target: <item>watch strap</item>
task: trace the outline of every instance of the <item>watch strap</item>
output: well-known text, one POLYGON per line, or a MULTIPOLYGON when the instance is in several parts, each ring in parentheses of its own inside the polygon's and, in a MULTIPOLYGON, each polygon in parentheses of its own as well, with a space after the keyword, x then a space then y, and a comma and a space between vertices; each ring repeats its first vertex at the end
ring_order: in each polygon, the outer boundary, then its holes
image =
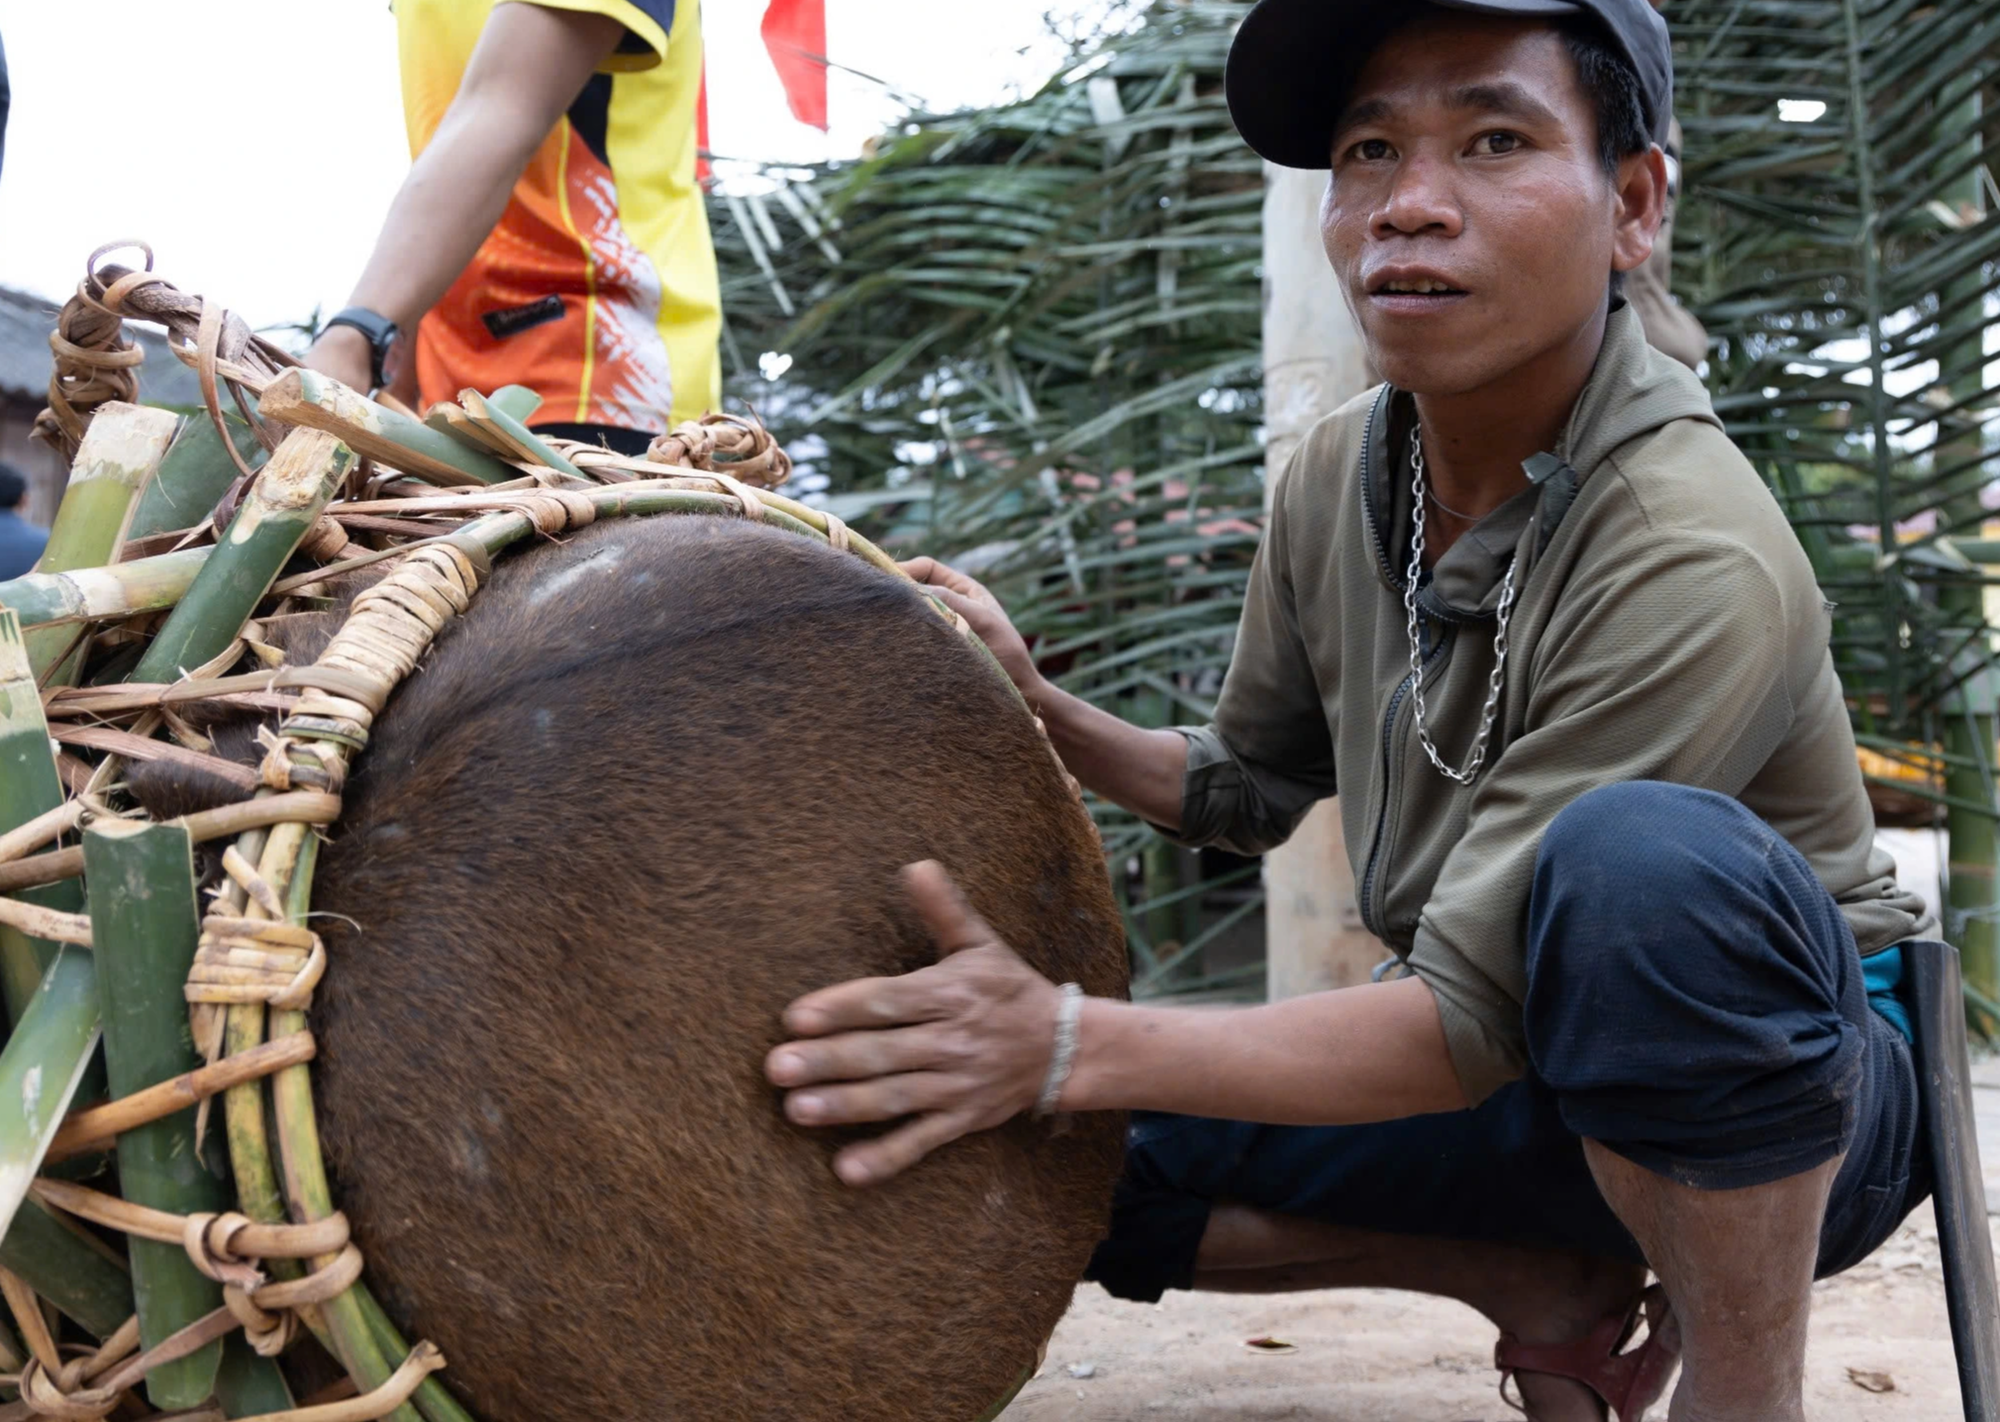
POLYGON ((338 312, 324 323, 323 330, 338 326, 346 326, 360 332, 369 343, 371 354, 371 373, 374 386, 379 388, 387 383, 385 365, 388 354, 401 334, 398 325, 388 318, 365 307, 350 306, 338 312))

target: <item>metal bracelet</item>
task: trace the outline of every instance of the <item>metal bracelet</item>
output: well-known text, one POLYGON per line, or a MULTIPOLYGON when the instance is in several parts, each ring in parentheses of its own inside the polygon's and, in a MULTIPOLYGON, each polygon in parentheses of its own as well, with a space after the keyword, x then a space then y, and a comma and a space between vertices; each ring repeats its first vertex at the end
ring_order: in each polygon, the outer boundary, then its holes
POLYGON ((1053 1052, 1048 1072, 1034 1111, 1037 1119, 1055 1114, 1061 1093, 1072 1071, 1078 1047, 1078 1026, 1085 995, 1078 983, 1064 983, 1061 988, 1062 998, 1058 1008, 1053 1052))

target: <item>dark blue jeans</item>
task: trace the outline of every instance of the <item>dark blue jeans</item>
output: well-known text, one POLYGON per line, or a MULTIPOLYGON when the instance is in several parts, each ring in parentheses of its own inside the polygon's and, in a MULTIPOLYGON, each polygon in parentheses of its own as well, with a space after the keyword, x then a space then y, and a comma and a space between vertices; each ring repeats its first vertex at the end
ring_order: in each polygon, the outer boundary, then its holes
POLYGON ((1842 1155, 1822 1234, 1817 1273, 1836 1274, 1868 1255, 1928 1192, 1911 1053, 1901 1033, 1870 1008, 1854 940, 1835 904, 1799 853, 1733 799, 1685 787, 1639 781, 1592 790, 1559 814, 1544 836, 1526 923, 1528 986, 1523 1015, 1532 1070, 1473 1110, 1347 1127, 1285 1127, 1147 1113, 1134 1118, 1111 1230, 1085 1273, 1119 1296, 1148 1301, 1192 1283, 1195 1255, 1212 1203, 1222 1200, 1367 1230, 1568 1249, 1644 1262, 1639 1247, 1600 1196, 1581 1149, 1586 1136, 1658 1174, 1704 1189, 1744 1187, 1792 1176, 1842 1155))

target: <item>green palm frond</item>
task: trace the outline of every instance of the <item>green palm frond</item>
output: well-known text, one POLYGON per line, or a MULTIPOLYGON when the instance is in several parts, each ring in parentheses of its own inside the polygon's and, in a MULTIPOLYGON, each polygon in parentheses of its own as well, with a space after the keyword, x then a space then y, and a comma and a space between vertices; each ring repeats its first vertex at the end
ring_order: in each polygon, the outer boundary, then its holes
MULTIPOLYGON (((768 190, 711 202, 729 328, 732 392, 753 402, 803 458, 803 485, 888 547, 954 558, 996 590, 1059 684, 1126 718, 1152 727, 1203 720, 1220 686, 1262 517, 1260 304, 1262 170, 1230 128, 1219 84, 1228 41, 1246 3, 1156 3, 1133 30, 1081 47, 1063 75, 1026 100, 983 112, 918 118, 857 163, 769 177, 768 190), (756 363, 765 351, 792 357, 784 377, 766 382, 756 363)), ((1177 850, 1118 809, 1095 804, 1144 991, 1261 990, 1261 966, 1218 948, 1261 906, 1261 889, 1241 863, 1177 850)))
POLYGON ((1676 33, 1686 162, 1676 267, 1682 296, 1704 318, 1715 341, 1708 375, 1717 408, 1788 508, 1842 613, 1837 638, 1841 669, 1863 726, 1925 737, 1966 671, 1962 650, 1987 659, 1978 567, 1959 555, 1957 540, 1980 538, 1995 399, 1986 346, 2000 274, 2000 222, 1987 221, 1993 189, 1986 153, 2000 133, 2000 10, 1976 0, 1919 4, 1898 0, 1683 0, 1668 11, 1676 33))
POLYGON ((2000 314, 2000 199, 1989 157, 2000 134, 2000 8, 1980 0, 1677 0, 1667 11, 1675 36, 1686 171, 1674 268, 1680 295, 1706 322, 1713 340, 1707 377, 1718 410, 1789 512, 1837 609, 1833 648, 1864 745, 1941 745, 1942 783, 1905 789, 1953 811, 1949 936, 1966 949, 1968 979, 1992 991, 1995 982, 1993 638, 1985 595, 1996 574, 1986 540, 2000 378, 1990 335, 2000 314))

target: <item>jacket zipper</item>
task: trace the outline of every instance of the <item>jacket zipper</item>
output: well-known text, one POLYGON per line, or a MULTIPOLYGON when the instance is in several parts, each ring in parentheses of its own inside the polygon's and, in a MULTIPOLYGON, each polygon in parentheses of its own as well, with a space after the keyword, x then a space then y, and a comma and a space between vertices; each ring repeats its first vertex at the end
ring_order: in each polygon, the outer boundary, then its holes
MULTIPOLYGON (((1386 925, 1378 922, 1373 899, 1377 872, 1388 846, 1388 818, 1396 802, 1398 754, 1395 733, 1397 717, 1414 684, 1415 673, 1404 675, 1389 701, 1382 725, 1382 796, 1371 844, 1358 895, 1358 906, 1364 927, 1387 943, 1386 925)), ((1442 634, 1422 661, 1426 673, 1443 654, 1447 639, 1442 634)))
POLYGON ((1375 920, 1373 901, 1374 880, 1383 848, 1389 811, 1393 801, 1392 786, 1394 757, 1393 728, 1403 700, 1413 684, 1413 675, 1406 674, 1390 699, 1382 730, 1383 774, 1383 794, 1359 895, 1359 911, 1364 927, 1386 943, 1386 936, 1375 920))
MULTIPOLYGON (((1364 927, 1382 938, 1372 912, 1373 885, 1384 839, 1391 798, 1390 791, 1393 757, 1393 726, 1401 704, 1413 682, 1413 674, 1406 674, 1390 698, 1382 729, 1383 793, 1358 897, 1358 908, 1364 927)), ((1385 552, 1374 514, 1370 474, 1373 434, 1376 421, 1383 416, 1388 393, 1386 386, 1376 401, 1363 428, 1359 481, 1367 540, 1391 589, 1400 592, 1399 582, 1385 552)))

